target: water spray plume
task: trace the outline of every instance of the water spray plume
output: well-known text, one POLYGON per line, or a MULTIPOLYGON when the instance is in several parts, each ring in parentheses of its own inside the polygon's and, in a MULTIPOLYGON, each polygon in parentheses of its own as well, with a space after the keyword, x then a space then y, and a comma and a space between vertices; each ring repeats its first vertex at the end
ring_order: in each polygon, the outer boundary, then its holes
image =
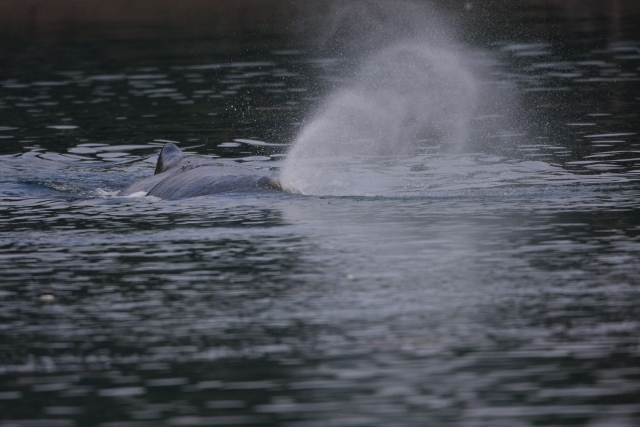
POLYGON ((332 18, 342 23, 349 11, 357 10, 360 14, 354 39, 361 41, 362 49, 358 52, 353 43, 344 42, 350 31, 333 22, 330 40, 340 33, 338 49, 345 49, 359 64, 347 79, 347 84, 330 93, 298 135, 282 170, 281 181, 288 190, 305 194, 359 195, 364 194, 376 194, 375 185, 388 186, 384 176, 384 161, 393 158, 410 157, 423 147, 437 147, 439 152, 457 152, 462 151, 469 136, 469 124, 476 112, 479 84, 466 60, 464 49, 449 41, 445 31, 434 31, 434 14, 423 6, 419 7, 410 2, 399 2, 387 7, 385 2, 369 2, 349 6, 346 13, 343 9, 332 18), (379 24, 381 17, 398 28, 389 28, 379 24), (363 28, 371 31, 367 39, 362 33, 363 28), (363 12, 372 8, 374 13, 370 16, 363 12))

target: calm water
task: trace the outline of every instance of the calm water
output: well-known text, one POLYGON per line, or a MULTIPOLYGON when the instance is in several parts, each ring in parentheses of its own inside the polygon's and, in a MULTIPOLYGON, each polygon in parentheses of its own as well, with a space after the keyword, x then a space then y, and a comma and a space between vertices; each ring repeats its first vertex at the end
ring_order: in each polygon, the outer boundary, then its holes
POLYGON ((308 426, 632 426, 640 423, 640 145, 638 119, 640 112, 640 39, 608 37, 605 29, 571 33, 569 38, 486 37, 469 49, 490 66, 482 83, 507 101, 517 98, 519 126, 483 127, 491 112, 473 117, 468 148, 449 153, 427 143, 410 157, 384 159, 336 172, 349 183, 373 183, 379 192, 342 187, 321 196, 290 194, 232 194, 175 201, 115 197, 115 193, 135 180, 152 174, 159 146, 170 139, 189 152, 231 158, 279 174, 289 147, 263 144, 290 144, 328 93, 344 84, 351 59, 317 54, 310 47, 274 39, 269 49, 247 47, 237 54, 189 54, 189 45, 169 51, 154 42, 30 43, 4 44, 0 97, 0 427, 91 426, 116 427, 239 425, 308 426))

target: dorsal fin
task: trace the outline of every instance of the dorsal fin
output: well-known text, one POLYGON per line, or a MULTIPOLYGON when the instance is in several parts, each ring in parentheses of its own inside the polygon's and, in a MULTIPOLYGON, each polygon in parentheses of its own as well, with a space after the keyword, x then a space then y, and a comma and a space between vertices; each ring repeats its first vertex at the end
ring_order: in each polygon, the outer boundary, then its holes
POLYGON ((158 174, 166 171, 177 165, 183 157, 181 150, 173 143, 166 143, 163 148, 159 156, 154 174, 158 174))

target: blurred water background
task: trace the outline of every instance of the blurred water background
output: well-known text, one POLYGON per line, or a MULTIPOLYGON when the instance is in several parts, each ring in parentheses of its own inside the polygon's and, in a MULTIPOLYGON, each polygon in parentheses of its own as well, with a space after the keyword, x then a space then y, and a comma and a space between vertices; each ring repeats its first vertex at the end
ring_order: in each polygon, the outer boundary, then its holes
POLYGON ((0 427, 125 427, 243 425, 312 426, 634 426, 640 424, 640 187, 640 77, 640 3, 620 0, 574 1, 565 0, 393 2, 198 1, 0 0, 0 427), (118 190, 152 173, 160 146, 173 140, 186 152, 232 159, 283 177, 292 193, 274 194, 239 193, 182 200, 116 197, 118 190))

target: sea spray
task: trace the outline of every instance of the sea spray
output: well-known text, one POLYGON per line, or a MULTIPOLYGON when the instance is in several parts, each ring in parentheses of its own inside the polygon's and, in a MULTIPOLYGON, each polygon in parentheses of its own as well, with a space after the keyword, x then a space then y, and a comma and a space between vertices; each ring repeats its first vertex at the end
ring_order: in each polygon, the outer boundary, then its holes
POLYGON ((281 180, 288 190, 308 194, 333 194, 339 189, 341 194, 371 194, 370 181, 362 181, 362 177, 345 175, 339 178, 344 167, 357 163, 361 165, 379 165, 380 158, 414 155, 416 148, 438 146, 441 151, 460 151, 468 137, 468 124, 475 111, 477 86, 475 78, 460 59, 457 52, 410 40, 387 47, 369 57, 346 86, 332 93, 299 134, 283 168, 281 180))

